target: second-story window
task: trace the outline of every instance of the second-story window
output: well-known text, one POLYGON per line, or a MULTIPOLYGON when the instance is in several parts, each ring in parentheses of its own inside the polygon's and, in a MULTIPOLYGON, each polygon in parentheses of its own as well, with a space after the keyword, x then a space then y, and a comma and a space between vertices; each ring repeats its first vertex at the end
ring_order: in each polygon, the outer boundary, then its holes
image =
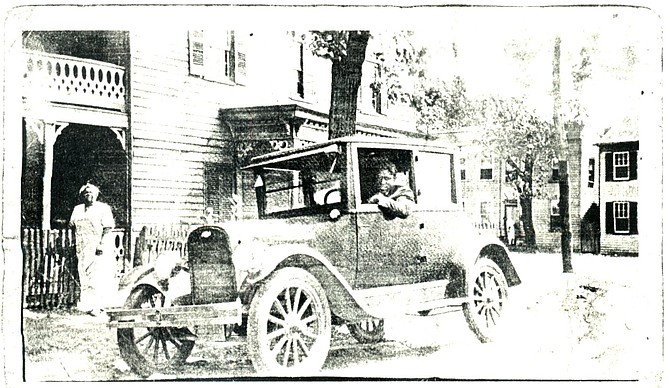
POLYGON ((629 180, 629 154, 626 150, 625 152, 614 152, 613 154, 614 176, 614 180, 629 180))
POLYGON ((384 79, 383 69, 380 63, 372 61, 365 61, 362 69, 361 84, 359 88, 358 101, 359 110, 363 112, 370 113, 384 114, 386 108, 387 100, 385 96, 384 83, 384 79))
POLYGON ((605 164, 604 173, 606 182, 619 181, 632 181, 637 179, 637 149, 631 149, 604 153, 604 160, 605 164))
POLYGON ((305 98, 304 70, 304 44, 301 42, 297 42, 297 55, 298 59, 296 67, 297 83, 296 91, 298 96, 301 98, 305 98))
POLYGON ((244 34, 233 31, 209 30, 191 30, 188 35, 189 51, 189 74, 208 80, 227 83, 243 84, 246 77, 246 56, 244 48, 244 34))

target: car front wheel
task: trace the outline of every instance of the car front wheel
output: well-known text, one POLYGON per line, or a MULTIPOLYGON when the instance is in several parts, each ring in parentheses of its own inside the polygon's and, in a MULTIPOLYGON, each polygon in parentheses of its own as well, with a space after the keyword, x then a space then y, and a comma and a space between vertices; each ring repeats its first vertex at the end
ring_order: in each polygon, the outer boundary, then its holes
POLYGON ((488 258, 480 258, 477 262, 474 269, 470 275, 467 284, 467 290, 468 302, 464 303, 463 310, 466 320, 470 328, 475 334, 481 342, 490 342, 494 340, 500 328, 500 325, 503 318, 503 309, 506 305, 508 293, 508 285, 505 277, 497 264, 488 258))
MULTIPOLYGON (((173 367, 181 366, 189 356, 195 344, 193 335, 188 328, 166 327, 150 327, 146 328, 123 328, 117 329, 117 341, 121 356, 134 372, 143 377, 148 377, 154 372, 173 367)), ((151 309, 165 306, 165 297, 161 292, 152 287, 140 287, 132 292, 128 298, 124 307, 132 309, 144 308, 151 309)))
POLYGON ((272 273, 256 292, 251 302, 247 326, 249 354, 255 370, 261 374, 286 376, 287 375, 307 375, 319 372, 326 358, 330 347, 331 333, 331 314, 325 292, 315 277, 303 269, 288 267, 272 273))

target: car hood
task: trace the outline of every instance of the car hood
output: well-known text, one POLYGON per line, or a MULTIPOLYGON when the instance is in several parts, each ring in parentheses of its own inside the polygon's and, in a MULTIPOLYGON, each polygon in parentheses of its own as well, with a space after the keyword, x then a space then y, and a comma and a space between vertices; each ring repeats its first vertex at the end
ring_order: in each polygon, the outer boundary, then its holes
POLYGON ((225 222, 217 225, 223 228, 229 236, 230 242, 233 247, 243 243, 256 242, 263 243, 269 245, 292 243, 306 243, 315 239, 318 226, 313 223, 298 222, 290 219, 256 219, 254 220, 246 220, 225 222))

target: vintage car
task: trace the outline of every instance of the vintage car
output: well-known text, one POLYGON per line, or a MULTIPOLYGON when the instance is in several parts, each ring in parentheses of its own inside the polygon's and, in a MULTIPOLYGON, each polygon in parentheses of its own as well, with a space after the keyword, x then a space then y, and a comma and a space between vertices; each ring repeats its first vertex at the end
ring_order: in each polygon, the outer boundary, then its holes
POLYGON ((129 295, 123 308, 108 310, 111 327, 116 328, 121 356, 135 372, 145 377, 158 369, 178 366, 186 361, 196 342, 211 340, 245 341, 254 368, 260 375, 311 375, 319 371, 328 355, 333 325, 346 326, 353 337, 361 343, 375 343, 384 340, 384 319, 404 314, 427 315, 462 309, 470 328, 482 342, 495 338, 508 296, 508 288, 521 282, 505 248, 497 239, 480 235, 463 213, 459 195, 458 167, 454 149, 422 140, 396 140, 350 137, 259 156, 243 169, 253 176, 259 218, 199 226, 188 234, 186 261, 177 253, 160 255, 155 263, 134 269, 124 280, 129 295), (378 190, 376 167, 381 160, 396 166, 394 186, 408 188, 414 198, 409 216, 389 215, 383 206, 368 201, 378 190))

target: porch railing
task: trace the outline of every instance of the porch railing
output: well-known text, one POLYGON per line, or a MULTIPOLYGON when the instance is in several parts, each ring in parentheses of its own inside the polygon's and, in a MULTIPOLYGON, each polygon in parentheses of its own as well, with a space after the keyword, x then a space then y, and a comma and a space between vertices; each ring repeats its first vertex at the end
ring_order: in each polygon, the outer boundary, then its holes
POLYGON ((27 228, 22 230, 22 244, 24 264, 23 283, 23 298, 25 307, 33 307, 50 308, 71 306, 76 303, 79 293, 76 256, 74 252, 74 237, 71 230, 43 230, 32 228, 27 228))
POLYGON ((136 242, 136 249, 133 261, 134 266, 153 262, 159 254, 165 251, 178 251, 183 259, 187 254, 187 240, 189 231, 194 227, 191 225, 183 224, 177 225, 147 225, 142 228, 136 242))
MULTIPOLYGON (((23 299, 25 307, 51 309, 61 307, 71 307, 77 303, 79 295, 79 283, 73 230, 69 229, 43 230, 39 228, 27 228, 22 228, 23 272, 23 299)), ((127 251, 127 234, 125 229, 112 229, 117 267, 116 277, 120 277, 135 266, 153 262, 160 253, 167 250, 178 251, 185 258, 188 233, 192 226, 186 225, 152 225, 143 227, 137 242, 134 257, 127 251)))
POLYGON ((47 101, 125 111, 125 71, 123 67, 109 63, 81 58, 46 53, 38 51, 24 50, 24 96, 29 101, 47 101))

